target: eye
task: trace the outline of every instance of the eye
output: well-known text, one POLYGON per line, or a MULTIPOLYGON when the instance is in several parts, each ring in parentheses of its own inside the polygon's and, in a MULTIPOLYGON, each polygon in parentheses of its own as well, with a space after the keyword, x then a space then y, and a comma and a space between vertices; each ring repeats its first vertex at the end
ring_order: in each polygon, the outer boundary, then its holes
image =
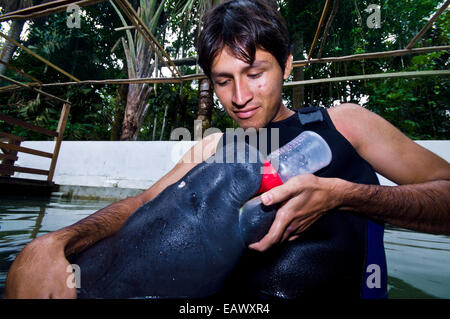
POLYGON ((253 79, 259 78, 262 74, 262 72, 258 73, 248 74, 248 78, 249 77, 253 79))
POLYGON ((229 80, 226 80, 221 82, 219 81, 215 81, 215 84, 221 87, 226 86, 229 82, 229 80))

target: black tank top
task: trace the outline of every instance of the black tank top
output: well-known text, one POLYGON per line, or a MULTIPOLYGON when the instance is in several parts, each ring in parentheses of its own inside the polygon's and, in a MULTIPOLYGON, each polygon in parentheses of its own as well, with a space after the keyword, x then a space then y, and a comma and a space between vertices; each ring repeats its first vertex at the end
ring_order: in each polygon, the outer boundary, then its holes
MULTIPOLYGON (((344 211, 333 210, 326 213, 300 236, 297 240, 280 244, 263 253, 248 250, 227 284, 228 288, 232 287, 234 295, 241 293, 246 296, 294 299, 304 297, 344 297, 381 298, 386 297, 387 273, 383 242, 383 225, 370 220, 364 214, 344 211)), ((279 128, 279 148, 286 144, 305 130, 312 130, 322 136, 328 144, 332 152, 332 162, 314 175, 322 177, 335 177, 357 183, 370 184, 380 184, 372 167, 356 151, 353 147, 335 128, 325 108, 307 107, 284 120, 268 124, 267 150, 271 150, 271 128, 279 128)))

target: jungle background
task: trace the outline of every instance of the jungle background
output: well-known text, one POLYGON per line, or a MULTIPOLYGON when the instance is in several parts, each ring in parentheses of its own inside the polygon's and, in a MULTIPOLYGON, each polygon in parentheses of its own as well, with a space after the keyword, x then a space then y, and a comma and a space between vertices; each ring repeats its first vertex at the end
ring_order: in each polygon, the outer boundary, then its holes
MULTIPOLYGON (((215 97, 199 95, 200 81, 188 81, 181 84, 79 85, 44 88, 46 92, 70 101, 72 105, 64 137, 65 140, 169 140, 171 131, 178 127, 185 127, 193 133, 195 119, 203 119, 203 129, 210 126, 223 130, 237 126, 227 115, 215 97), (132 118, 123 117, 127 108, 132 118)), ((81 8, 80 27, 68 28, 67 23, 70 13, 63 12, 27 21, 19 20, 1 24, 1 32, 17 39, 24 45, 81 80, 91 80, 167 76, 167 72, 146 43, 133 29, 123 29, 129 22, 109 0, 98 4, 81 8)), ((358 103, 382 116, 413 139, 450 139, 449 120, 448 77, 429 76, 413 78, 399 78, 345 82, 336 82, 283 88, 283 99, 288 107, 295 109, 310 104, 328 107, 344 102, 358 103)), ((403 49, 444 1, 433 0, 341 0, 324 46, 322 57, 338 56, 403 49), (368 28, 366 21, 369 15, 365 9, 371 4, 380 5, 381 23, 380 28, 368 28)), ((195 64, 195 43, 205 11, 221 1, 205 0, 130 0, 130 2, 184 75, 202 72, 195 64)), ((294 70, 290 81, 389 72, 448 69, 449 52, 441 51, 424 54, 323 64, 314 64, 294 70)), ((285 18, 290 32, 294 60, 304 60, 310 48, 325 1, 279 0, 277 4, 285 18)), ((28 90, 0 92, 0 113, 15 117, 55 131, 62 104, 28 90)), ((68 78, 1 38, 0 59, 46 83, 69 82, 68 78)), ((449 45, 449 10, 447 9, 414 47, 449 45)), ((46 140, 45 136, 0 121, 0 131, 9 132, 29 140, 46 140)), ((0 0, 0 14, 46 2, 42 0, 24 0, 16 1, 0 0)), ((22 82, 30 81, 0 64, 0 73, 22 82)), ((322 40, 320 36, 312 57, 315 58, 322 40)), ((2 80, 0 87, 11 84, 2 80)))

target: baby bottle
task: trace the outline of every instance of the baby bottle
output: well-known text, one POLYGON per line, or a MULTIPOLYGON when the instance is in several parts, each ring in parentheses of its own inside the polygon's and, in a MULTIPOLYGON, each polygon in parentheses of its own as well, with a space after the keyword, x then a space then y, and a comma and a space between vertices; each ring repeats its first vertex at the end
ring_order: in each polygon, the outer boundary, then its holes
MULTIPOLYGON (((264 170, 260 188, 257 193, 263 193, 286 182, 291 177, 302 174, 313 173, 327 166, 331 161, 332 156, 330 148, 324 139, 317 133, 310 131, 304 131, 287 144, 270 154, 264 162, 264 170)), ((246 245, 259 241, 267 233, 274 219, 278 205, 265 206, 261 202, 259 196, 246 202, 241 208, 239 214, 239 222, 241 234, 246 245)))

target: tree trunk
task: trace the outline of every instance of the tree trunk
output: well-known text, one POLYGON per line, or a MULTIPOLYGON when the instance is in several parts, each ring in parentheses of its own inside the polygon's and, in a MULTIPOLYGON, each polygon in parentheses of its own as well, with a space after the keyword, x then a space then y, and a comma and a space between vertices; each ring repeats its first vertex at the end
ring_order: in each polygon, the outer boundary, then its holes
MULTIPOLYGON (((148 104, 148 100, 153 87, 148 84, 130 84, 129 87, 125 112, 122 130, 121 141, 127 141, 136 140, 138 136, 141 125, 149 106, 148 104)), ((153 53, 149 46, 145 41, 137 41, 136 50, 136 67, 135 65, 136 78, 141 78, 150 77, 153 72, 154 64, 149 63, 153 53)))
POLYGON ((128 84, 119 85, 116 98, 115 105, 114 119, 112 125, 110 140, 115 141, 120 140, 123 120, 124 118, 124 113, 127 99, 128 89, 128 84))
POLYGON ((198 106, 197 119, 202 121, 202 133, 211 126, 211 121, 213 102, 213 90, 211 81, 208 79, 203 79, 199 81, 199 102, 198 106))
MULTIPOLYGON (((148 99, 149 101, 150 94, 154 87, 147 84, 130 84, 128 94, 122 130, 121 140, 137 140, 141 125, 149 108, 148 99)), ((138 35, 137 30, 135 30, 135 38, 134 42, 135 46, 135 65, 134 69, 136 78, 142 78, 151 77, 157 64, 157 60, 155 63, 149 63, 152 59, 153 51, 143 37, 138 35)), ((143 17, 144 23, 147 23, 151 33, 157 31, 151 25, 151 19, 158 19, 155 21, 159 21, 159 17, 156 16, 156 12, 150 13, 151 17, 147 16, 143 17)), ((140 4, 152 5, 152 2, 142 2, 141 0, 140 4)), ((161 43, 164 47, 165 39, 165 31, 161 43)), ((161 1, 157 1, 155 8, 161 5, 161 1)))
MULTIPOLYGON (((213 100, 213 87, 211 81, 208 79, 199 80, 199 96, 197 116, 197 120, 202 122, 202 137, 205 130, 211 127, 212 108, 214 103, 213 100)), ((223 0, 210 0, 205 2, 206 4, 205 9, 208 10, 217 5, 225 1, 223 0)), ((198 128, 194 127, 194 132, 196 132, 198 128)))
POLYGON ((122 134, 120 140, 125 141, 129 141, 136 140, 137 138, 142 120, 145 115, 148 106, 147 102, 151 92, 151 87, 147 84, 130 84, 127 99, 127 103, 124 118, 122 130, 122 134))
MULTIPOLYGON (((24 25, 25 21, 26 20, 13 20, 8 34, 9 37, 16 41, 18 41, 24 25)), ((2 50, 0 58, 2 62, 9 63, 16 49, 16 46, 12 43, 6 40, 2 50)), ((6 71, 6 66, 2 64, 0 64, 0 75, 3 75, 6 71)))

